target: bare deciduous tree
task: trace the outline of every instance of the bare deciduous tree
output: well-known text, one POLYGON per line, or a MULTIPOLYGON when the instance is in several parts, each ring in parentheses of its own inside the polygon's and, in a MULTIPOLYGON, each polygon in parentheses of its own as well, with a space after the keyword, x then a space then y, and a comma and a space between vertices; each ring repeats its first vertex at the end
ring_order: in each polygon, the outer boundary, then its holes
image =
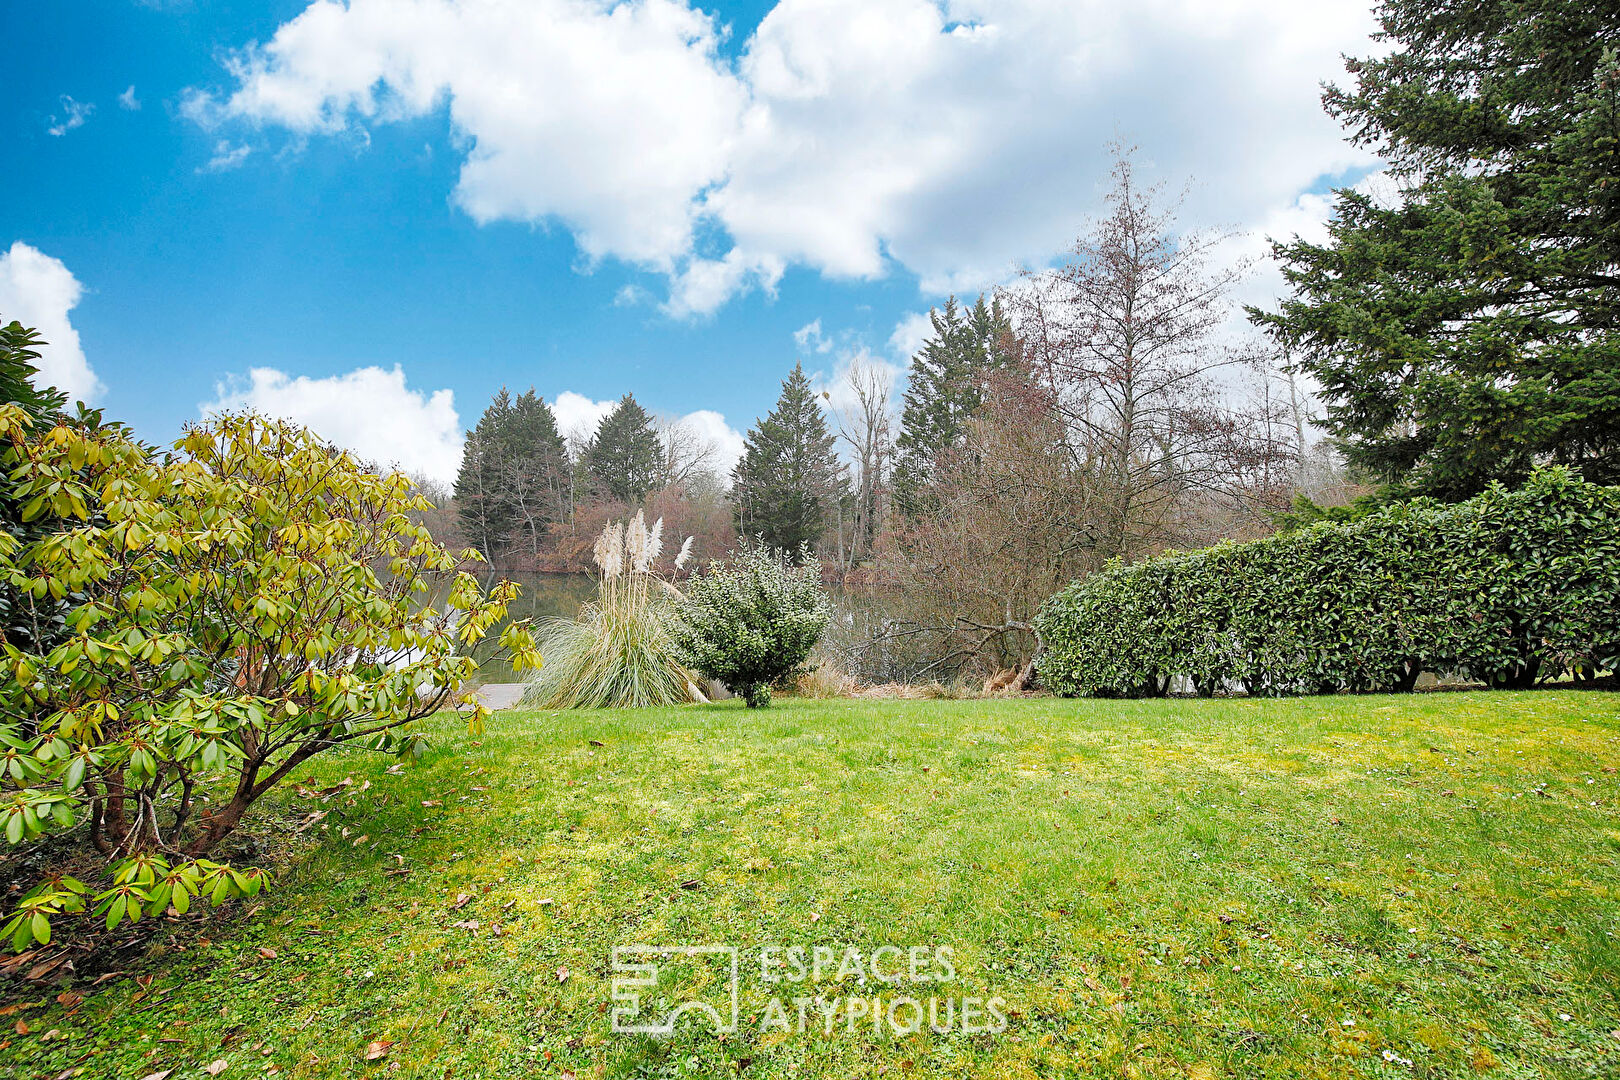
POLYGON ((656 426, 662 447, 661 486, 696 487, 700 480, 707 481, 716 476, 719 457, 718 446, 688 419, 664 416, 657 419, 656 426))
POLYGON ((849 542, 845 545, 844 570, 871 557, 887 510, 889 469, 893 453, 892 412, 893 377, 886 366, 857 357, 850 364, 844 378, 844 388, 849 399, 846 405, 834 409, 840 441, 846 444, 853 460, 853 511, 849 542))
POLYGON ((1232 314, 1230 291, 1244 271, 1243 265, 1216 265, 1212 257, 1223 235, 1175 231, 1176 202, 1164 203, 1161 190, 1137 183, 1128 150, 1117 150, 1107 215, 1073 246, 1068 261, 1055 269, 1026 273, 1020 286, 1004 295, 1029 362, 1052 390, 1074 468, 1095 479, 1097 542, 1102 553, 1132 559, 1169 547, 1208 541, 1211 507, 1226 511, 1275 503, 1274 464, 1293 453, 1279 403, 1263 399, 1238 407, 1228 384, 1258 363, 1258 352, 1221 341, 1219 332, 1232 314))

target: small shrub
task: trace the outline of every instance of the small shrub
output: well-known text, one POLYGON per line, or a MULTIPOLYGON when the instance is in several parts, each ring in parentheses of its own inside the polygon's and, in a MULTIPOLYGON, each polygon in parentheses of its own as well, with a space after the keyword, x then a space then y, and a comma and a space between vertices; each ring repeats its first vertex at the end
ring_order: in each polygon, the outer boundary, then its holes
MULTIPOLYGON (((535 636, 546 662, 530 679, 522 704, 539 708, 618 708, 663 706, 704 700, 691 670, 681 663, 671 632, 678 592, 652 570, 662 549, 662 518, 648 528, 640 511, 629 523, 607 524, 596 543, 593 556, 602 574, 597 602, 586 604, 575 619, 549 619, 539 624, 535 636)), ((688 539, 676 560, 677 569, 684 567, 692 549, 688 539)))
POLYGON ((705 676, 719 681, 753 708, 769 705, 771 685, 797 678, 831 617, 831 603, 822 582, 819 562, 807 553, 797 567, 763 543, 745 544, 728 563, 714 565, 690 582, 673 632, 686 663, 705 676))

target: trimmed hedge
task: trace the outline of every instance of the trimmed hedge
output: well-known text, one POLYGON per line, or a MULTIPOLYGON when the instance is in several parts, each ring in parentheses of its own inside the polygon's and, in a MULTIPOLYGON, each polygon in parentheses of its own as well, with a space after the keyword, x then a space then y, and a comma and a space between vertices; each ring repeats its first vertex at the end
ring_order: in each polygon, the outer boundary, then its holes
POLYGON ((1620 488, 1586 484, 1562 469, 1539 470, 1519 491, 1494 487, 1464 504, 1423 501, 1392 507, 1352 523, 1323 523, 1266 539, 1168 555, 1134 566, 1115 565, 1071 585, 1046 603, 1036 623, 1045 647, 1037 672, 1049 690, 1067 696, 1132 697, 1165 695, 1183 678, 1200 694, 1239 688, 1261 695, 1410 690, 1421 672, 1459 674, 1500 687, 1524 686, 1568 672, 1587 679, 1600 669, 1620 669, 1620 488))

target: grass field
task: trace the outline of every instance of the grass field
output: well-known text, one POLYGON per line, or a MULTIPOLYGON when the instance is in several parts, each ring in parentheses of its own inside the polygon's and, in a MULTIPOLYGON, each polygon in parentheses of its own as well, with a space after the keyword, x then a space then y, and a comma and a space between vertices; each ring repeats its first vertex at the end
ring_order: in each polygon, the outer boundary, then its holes
MULTIPOLYGON (((440 750, 401 770, 357 754, 328 760, 259 816, 254 835, 279 878, 253 911, 164 926, 123 974, 58 1003, 55 989, 11 1002, 0 1047, 0 1076, 198 1077, 223 1060, 223 1075, 459 1077, 1252 1076, 1620 1076, 1620 700, 1616 694, 1548 692, 1281 700, 897 702, 781 700, 764 714, 729 706, 641 712, 501 714, 469 753, 440 750), (611 948, 631 944, 732 944, 743 950, 739 1031, 727 1036, 684 1022, 669 1039, 612 1032, 611 948), (1004 1032, 900 1032, 837 1012, 831 1033, 812 1003, 807 1031, 760 1023, 773 996, 941 995, 1004 1000, 1004 1032), (883 945, 950 949, 956 979, 932 984, 770 983, 760 977, 760 946, 873 950, 883 945)), ((672 965, 659 992, 720 1000, 712 957, 672 965)))

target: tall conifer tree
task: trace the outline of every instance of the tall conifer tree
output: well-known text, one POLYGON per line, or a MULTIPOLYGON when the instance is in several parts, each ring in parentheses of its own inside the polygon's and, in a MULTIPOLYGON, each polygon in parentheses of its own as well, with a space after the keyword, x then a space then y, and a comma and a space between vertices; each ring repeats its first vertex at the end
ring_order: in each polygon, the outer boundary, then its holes
POLYGON ((515 521, 515 511, 500 495, 501 431, 511 412, 511 396, 504 386, 483 413, 474 429, 466 433, 462 461, 454 486, 457 520, 464 541, 491 561, 502 558, 508 550, 515 521))
POLYGON ((816 545, 832 523, 846 488, 845 468, 836 456, 835 439, 800 363, 784 382, 776 407, 747 433, 744 455, 733 473, 733 496, 741 535, 762 537, 767 543, 794 556, 803 544, 816 545))
POLYGON ((639 503, 657 485, 664 461, 662 444, 650 415, 630 394, 626 394, 602 421, 584 453, 584 463, 590 476, 602 494, 631 503, 639 503))
POLYGON ((1356 86, 1326 91, 1324 105, 1349 129, 1350 139, 1391 164, 1383 184, 1338 190, 1325 244, 1294 240, 1275 247, 1295 295, 1276 311, 1250 311, 1320 385, 1327 412, 1324 423, 1353 465, 1404 490, 1462 499, 1496 479, 1514 483, 1540 462, 1564 462, 1599 484, 1620 482, 1620 80, 1620 6, 1559 0, 1385 0, 1378 11, 1387 52, 1347 64, 1356 86))
POLYGON ((934 473, 933 463, 941 452, 959 446, 968 420, 981 405, 981 375, 1007 363, 1010 325, 997 300, 987 304, 982 294, 970 309, 961 308, 953 295, 942 308, 930 311, 932 335, 912 359, 904 400, 894 473, 895 503, 902 513, 916 514, 926 499, 925 490, 934 473))

